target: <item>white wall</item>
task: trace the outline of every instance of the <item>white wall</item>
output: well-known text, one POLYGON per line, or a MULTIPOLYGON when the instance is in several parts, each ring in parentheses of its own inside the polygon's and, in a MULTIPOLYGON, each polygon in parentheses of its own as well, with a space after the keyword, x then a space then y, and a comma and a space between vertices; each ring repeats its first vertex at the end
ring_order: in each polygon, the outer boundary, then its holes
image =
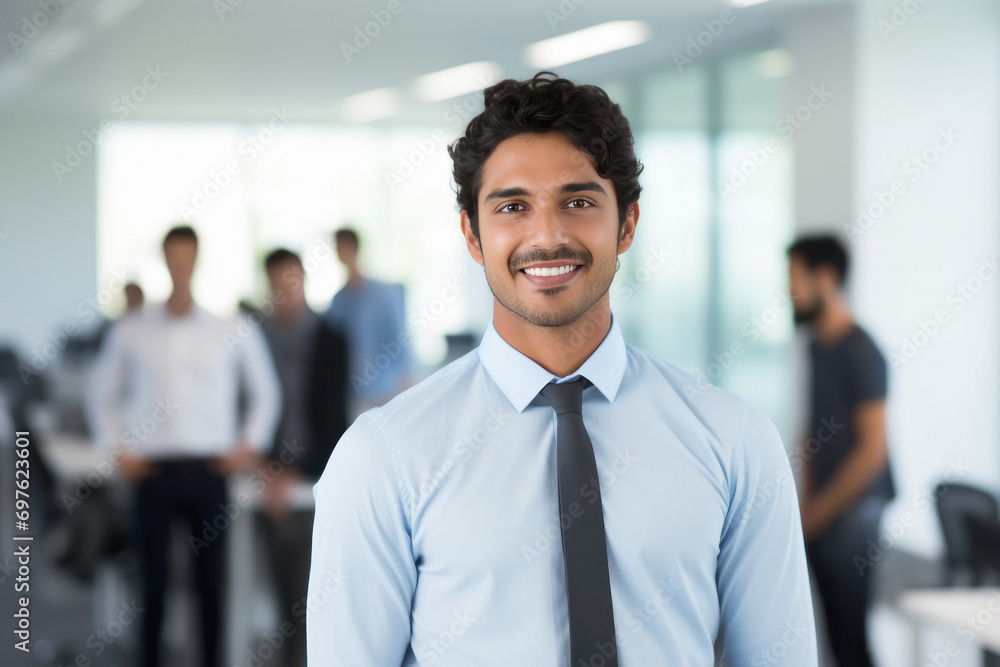
POLYGON ((50 333, 74 324, 79 327, 94 325, 97 317, 87 314, 87 300, 96 296, 96 160, 93 154, 83 158, 80 164, 60 182, 52 169, 51 162, 64 162, 67 144, 85 141, 81 131, 93 128, 85 122, 24 123, 7 121, 0 126, 0 235, 0 277, 0 344, 13 343, 28 361, 36 353, 42 354, 50 333))
MULTIPOLYGON (((838 222, 849 218, 851 212, 854 164, 855 96, 854 12, 851 6, 802 11, 791 17, 785 29, 785 46, 794 58, 795 66, 789 80, 787 106, 788 113, 795 113, 805 102, 806 108, 814 87, 830 97, 815 109, 809 109, 810 116, 804 121, 805 112, 795 120, 799 125, 792 136, 795 157, 794 192, 794 225, 796 235, 835 229, 838 222)), ((794 433, 797 439, 806 433, 809 396, 808 342, 806 332, 798 330, 794 347, 794 433)))
POLYGON ((854 263, 850 294, 859 322, 868 327, 887 354, 906 363, 890 363, 890 438, 899 496, 884 523, 894 545, 934 558, 942 547, 932 502, 924 495, 941 479, 956 479, 1000 491, 1000 327, 997 275, 988 266, 1000 247, 1000 4, 971 0, 941 2, 860 0, 853 11, 846 9, 803 15, 789 25, 788 43, 798 62, 792 90, 825 80, 837 96, 795 135, 797 230, 832 229, 850 239, 854 263), (968 282, 980 291, 969 301, 955 287, 968 282), (912 159, 926 150, 929 164, 922 169, 912 159), (870 209, 871 218, 860 218, 858 209, 870 209))
POLYGON ((805 120, 796 119, 800 125, 792 135, 795 153, 795 217, 797 230, 802 232, 826 228, 848 218, 851 211, 854 161, 855 102, 854 37, 854 13, 851 6, 807 11, 793 16, 786 27, 786 47, 795 58, 795 67, 789 79, 787 107, 791 113, 808 102, 813 89, 820 89, 828 98, 820 104, 820 97, 813 98, 817 109, 809 109, 810 116, 805 120))
POLYGON ((855 207, 868 207, 895 182, 902 192, 855 242, 857 261, 855 301, 860 316, 870 322, 887 351, 907 360, 892 373, 892 434, 903 490, 890 524, 908 511, 919 515, 920 523, 901 537, 900 543, 920 552, 934 553, 941 546, 933 513, 922 513, 916 495, 955 469, 950 475, 1000 492, 1000 306, 997 269, 981 269, 984 258, 996 261, 1000 241, 1000 4, 975 0, 917 3, 915 14, 893 14, 893 3, 883 0, 865 0, 857 13, 858 54, 857 162, 855 207), (980 291, 969 301, 955 287, 968 282, 980 291), (913 162, 913 156, 927 151, 926 170, 913 162), (907 339, 914 347, 903 349, 907 339))

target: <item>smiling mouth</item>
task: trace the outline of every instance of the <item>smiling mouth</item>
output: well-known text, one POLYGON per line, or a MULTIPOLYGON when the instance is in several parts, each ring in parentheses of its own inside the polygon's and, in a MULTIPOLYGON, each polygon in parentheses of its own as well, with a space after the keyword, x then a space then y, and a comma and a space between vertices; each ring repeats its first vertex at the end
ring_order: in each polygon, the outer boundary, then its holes
POLYGON ((565 266, 547 267, 528 267, 520 270, 524 273, 530 276, 540 277, 557 276, 570 273, 581 267, 578 265, 563 265, 565 266))

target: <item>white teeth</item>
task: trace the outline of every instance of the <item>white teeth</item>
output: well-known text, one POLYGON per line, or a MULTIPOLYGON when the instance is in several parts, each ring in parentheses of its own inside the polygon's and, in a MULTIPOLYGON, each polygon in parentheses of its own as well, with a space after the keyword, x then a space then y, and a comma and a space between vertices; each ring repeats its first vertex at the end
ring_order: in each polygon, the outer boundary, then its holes
POLYGON ((534 267, 524 269, 525 273, 532 276, 546 276, 561 275, 572 271, 578 268, 576 265, 565 265, 567 266, 555 267, 534 267))

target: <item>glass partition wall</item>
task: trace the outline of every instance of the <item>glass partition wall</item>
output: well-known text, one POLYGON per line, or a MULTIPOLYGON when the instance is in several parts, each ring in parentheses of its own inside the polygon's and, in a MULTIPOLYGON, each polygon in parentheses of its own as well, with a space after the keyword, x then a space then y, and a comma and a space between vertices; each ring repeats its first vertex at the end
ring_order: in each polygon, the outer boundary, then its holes
MULTIPOLYGON (((279 109, 262 125, 122 124, 100 145, 98 279, 103 286, 117 276, 138 281, 152 300, 165 298, 170 284, 160 256, 159 240, 170 225, 191 222, 203 238, 195 289, 199 301, 216 312, 231 312, 241 298, 266 307, 267 289, 261 260, 276 245, 301 252, 308 272, 307 296, 315 309, 323 311, 344 277, 329 236, 338 226, 351 225, 361 231, 363 267, 370 275, 406 284, 408 317, 416 356, 428 373, 445 359, 447 334, 470 333, 477 340, 490 318, 492 301, 481 270, 468 256, 458 223, 446 146, 479 109, 478 94, 450 101, 437 126, 398 126, 389 119, 359 126, 306 126, 295 122, 294 113, 279 109)), ((612 291, 612 305, 627 340, 705 380, 749 399, 770 414, 789 444, 792 325, 786 293, 784 249, 792 233, 792 155, 789 128, 783 114, 788 57, 782 50, 754 51, 601 83, 631 119, 643 171, 640 221, 635 246, 625 255, 612 291)))

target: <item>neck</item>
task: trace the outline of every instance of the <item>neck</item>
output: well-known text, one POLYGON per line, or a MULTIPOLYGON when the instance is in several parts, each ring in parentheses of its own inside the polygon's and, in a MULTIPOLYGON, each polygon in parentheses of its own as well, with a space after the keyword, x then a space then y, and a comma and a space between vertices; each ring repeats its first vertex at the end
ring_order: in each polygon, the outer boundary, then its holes
POLYGON ((348 275, 347 284, 352 287, 356 287, 360 285, 363 281, 363 277, 358 268, 355 266, 348 269, 348 275))
POLYGON ((284 327, 288 327, 295 324, 306 309, 304 306, 290 311, 275 311, 275 318, 279 326, 284 327))
POLYGON ((835 344, 850 332, 854 326, 854 321, 844 298, 839 293, 827 299, 825 307, 813 323, 813 331, 815 340, 821 345, 827 346, 835 344))
POLYGON ((560 377, 565 377, 577 371, 600 345, 610 330, 611 316, 609 297, 607 294, 575 322, 559 327, 543 327, 530 324, 494 300, 494 325, 501 337, 513 347, 551 373, 560 377))
POLYGON ((175 316, 184 316, 190 311, 194 304, 192 295, 189 289, 185 288, 181 289, 175 287, 167 301, 166 306, 169 313, 175 316))

